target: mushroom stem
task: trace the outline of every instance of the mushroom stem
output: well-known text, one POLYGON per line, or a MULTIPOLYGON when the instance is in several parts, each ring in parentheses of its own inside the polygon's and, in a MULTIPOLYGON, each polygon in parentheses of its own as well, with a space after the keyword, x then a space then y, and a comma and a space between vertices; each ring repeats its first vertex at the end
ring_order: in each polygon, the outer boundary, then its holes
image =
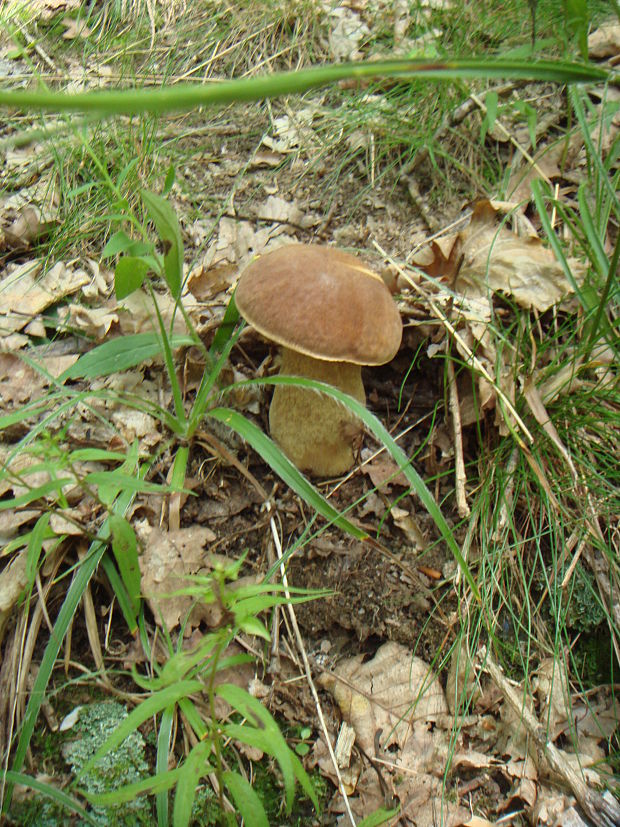
MULTIPOLYGON (((362 426, 358 418, 342 404, 328 396, 306 388, 280 385, 275 388, 269 412, 270 431, 275 440, 298 468, 315 476, 327 477, 340 475, 350 469, 354 463, 357 444, 362 431, 362 426)), ((365 393, 361 377, 361 366, 351 363, 320 360, 286 348, 282 348, 281 374, 299 376, 327 383, 356 398, 360 403, 365 404, 365 393)))

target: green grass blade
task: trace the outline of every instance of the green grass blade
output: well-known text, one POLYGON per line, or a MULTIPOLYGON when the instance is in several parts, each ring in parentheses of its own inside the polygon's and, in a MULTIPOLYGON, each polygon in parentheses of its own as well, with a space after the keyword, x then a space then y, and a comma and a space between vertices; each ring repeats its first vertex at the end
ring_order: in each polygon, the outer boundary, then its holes
POLYGON ((208 760, 212 750, 212 744, 208 742, 198 742, 192 749, 183 764, 179 769, 179 773, 175 796, 173 812, 173 827, 186 827, 190 824, 193 805, 196 793, 196 788, 201 777, 209 773, 212 769, 208 760))
POLYGON ((62 479, 51 480, 12 499, 0 501, 0 511, 12 510, 29 504, 55 491, 60 495, 63 487, 75 484, 75 480, 71 478, 60 478, 62 479))
MULTIPOLYGON (((156 775, 161 776, 165 775, 168 771, 168 765, 175 710, 174 705, 171 705, 163 711, 159 725, 157 736, 156 775)), ((166 789, 157 793, 156 800, 157 823, 158 827, 168 827, 169 823, 169 797, 166 789)))
MULTIPOLYGON (((82 356, 58 378, 60 384, 66 380, 79 378, 90 379, 105 376, 131 368, 149 359, 162 355, 162 344, 159 336, 154 331, 127 336, 120 336, 98 346, 82 356)), ((176 348, 193 344, 192 338, 187 335, 175 335, 170 337, 170 347, 176 348)))
MULTIPOLYGON (((126 785, 114 791, 103 793, 94 793, 84 790, 80 790, 81 794, 92 804, 102 807, 106 807, 132 801, 138 796, 147 793, 160 793, 170 789, 177 784, 180 776, 180 769, 178 768, 126 785)), ((100 827, 102 821, 93 822, 100 827)))
POLYGON ((30 776, 17 772, 11 770, 7 770, 1 774, 6 782, 12 786, 17 785, 31 789, 44 796, 49 798, 66 809, 75 813, 88 824, 97 827, 101 823, 96 820, 74 799, 63 791, 56 788, 51 785, 30 776))
POLYGON ((361 540, 367 539, 369 535, 344 517, 326 501, 318 491, 300 472, 264 432, 238 412, 227 408, 216 408, 208 411, 207 415, 227 425, 243 437, 284 481, 291 488, 321 515, 342 530, 361 540))
POLYGON ((222 777, 225 785, 230 793, 238 811, 247 827, 269 827, 269 822, 261 802, 257 794, 247 780, 237 773, 230 771, 225 771, 222 777))
POLYGON ((137 613, 133 605, 124 582, 110 555, 106 553, 101 560, 101 564, 116 598, 129 630, 133 636, 137 630, 138 624, 137 613))
POLYGON ((192 109, 201 106, 228 104, 234 101, 250 101, 282 95, 297 94, 343 80, 388 77, 409 77, 413 79, 448 80, 460 80, 474 78, 509 78, 564 83, 587 82, 606 82, 611 76, 606 70, 589 65, 564 61, 498 60, 475 59, 444 61, 432 61, 419 58, 378 61, 366 61, 320 66, 298 71, 285 72, 212 84, 180 84, 170 87, 121 91, 99 91, 71 94, 47 91, 0 90, 0 105, 21 111, 97 112, 104 116, 145 112, 160 113, 192 109))

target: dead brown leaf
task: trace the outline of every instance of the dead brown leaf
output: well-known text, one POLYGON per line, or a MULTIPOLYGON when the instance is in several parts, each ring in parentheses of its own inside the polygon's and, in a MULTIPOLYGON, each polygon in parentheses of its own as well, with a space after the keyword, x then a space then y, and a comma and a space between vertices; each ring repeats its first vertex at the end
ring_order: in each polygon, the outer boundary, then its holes
POLYGON ((32 318, 52 304, 69 295, 76 292, 82 287, 90 282, 90 276, 82 269, 69 267, 62 262, 57 263, 39 278, 43 262, 36 260, 25 263, 10 271, 0 287, 0 296, 2 323, 5 330, 16 331, 21 330, 32 318))
MULTIPOLYGON (((417 766, 438 769, 434 763, 436 739, 429 729, 429 723, 448 711, 443 690, 427 664, 399 643, 389 642, 379 648, 373 659, 364 663, 363 654, 343 661, 333 673, 323 673, 318 682, 334 696, 344 717, 355 729, 357 743, 370 755, 375 755, 379 738, 382 751, 395 744, 399 747, 404 761, 404 755, 417 766)), ((390 753, 396 762, 396 754, 390 753)))
MULTIPOLYGON (((145 527, 140 537, 145 548, 139 558, 140 569, 142 577, 142 590, 157 621, 163 623, 170 630, 175 628, 190 610, 194 602, 191 596, 174 594, 189 585, 185 575, 195 574, 208 565, 208 554, 205 548, 207 544, 215 541, 216 536, 209 528, 198 526, 167 532, 155 528, 145 527)), ((192 622, 188 625, 190 629, 204 619, 210 625, 217 623, 219 608, 213 605, 197 605, 192 614, 192 622)))
POLYGON ((617 61, 620 51, 620 24, 614 22, 610 22, 603 25, 591 33, 588 37, 588 49, 590 57, 600 59, 609 57, 617 61))

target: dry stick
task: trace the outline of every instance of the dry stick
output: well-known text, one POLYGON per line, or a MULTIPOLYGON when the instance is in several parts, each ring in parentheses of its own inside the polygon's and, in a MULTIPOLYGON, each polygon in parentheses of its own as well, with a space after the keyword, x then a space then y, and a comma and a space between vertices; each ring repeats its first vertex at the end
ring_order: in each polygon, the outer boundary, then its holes
POLYGON ((387 261, 395 268, 398 273, 428 304, 435 315, 441 322, 447 331, 461 347, 471 365, 490 383, 502 401, 529 442, 534 444, 534 438, 516 410, 512 402, 465 342, 447 317, 429 295, 424 292, 404 270, 374 239, 373 245, 383 257, 387 261))
MULTIPOLYGON (((298 624, 292 603, 288 602, 287 608, 292 626, 294 630, 297 644, 303 661, 307 681, 314 699, 316 710, 338 781, 339 788, 343 799, 344 805, 352 827, 356 827, 356 823, 353 815, 332 745, 323 714, 317 690, 312 677, 310 664, 298 624)), ((278 557, 282 561, 283 557, 281 544, 274 518, 271 516, 270 523, 274 543, 278 557)), ((282 562, 280 567, 286 598, 290 601, 290 593, 288 589, 288 581, 284 565, 282 562)), ((267 502, 269 512, 272 508, 271 503, 267 502)))
POLYGON ((453 432, 455 455, 455 491, 458 515, 462 518, 470 517, 471 511, 467 501, 466 490, 466 484, 467 480, 464 462, 462 432, 459 400, 453 361, 448 357, 447 365, 449 396, 449 405, 453 426, 453 432))
POLYGON ((571 790, 584 812, 594 823, 603 827, 616 827, 620 822, 620 804, 613 798, 606 798, 598 792, 591 789, 566 759, 562 751, 557 748, 549 738, 545 729, 523 702, 523 697, 510 683, 484 645, 479 652, 480 663, 502 693, 507 703, 518 716, 535 744, 540 757, 544 759, 550 769, 559 776, 571 790))

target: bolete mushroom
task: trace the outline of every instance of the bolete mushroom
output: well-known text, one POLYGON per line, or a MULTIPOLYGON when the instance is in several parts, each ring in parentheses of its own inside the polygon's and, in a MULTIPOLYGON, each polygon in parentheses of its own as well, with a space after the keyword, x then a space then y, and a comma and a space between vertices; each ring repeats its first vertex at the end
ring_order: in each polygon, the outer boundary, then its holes
MULTIPOLYGON (((241 274, 235 296, 238 311, 260 334, 282 346, 281 373, 309 378, 327 383, 365 403, 365 393, 361 376, 361 365, 382 365, 394 357, 401 343, 402 323, 398 309, 381 277, 356 257, 331 247, 317 245, 293 244, 281 247, 254 260, 241 274)), ((355 445, 362 431, 359 419, 333 398, 302 387, 280 385, 275 388, 269 412, 270 434, 300 470, 321 477, 338 475, 351 468, 355 460, 355 445)))

